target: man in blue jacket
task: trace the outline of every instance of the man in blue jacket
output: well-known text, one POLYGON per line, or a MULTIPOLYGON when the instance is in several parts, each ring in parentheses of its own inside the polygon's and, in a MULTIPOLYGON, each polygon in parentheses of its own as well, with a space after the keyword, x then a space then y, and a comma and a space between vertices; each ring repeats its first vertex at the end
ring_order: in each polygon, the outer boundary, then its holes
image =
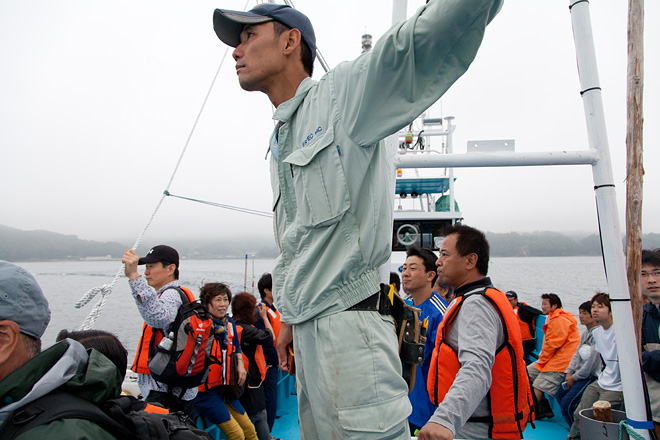
POLYGON ((244 90, 264 92, 276 109, 272 118, 277 122, 269 142, 275 237, 280 253, 273 271, 273 291, 282 322, 277 346, 281 367, 286 367, 286 346, 292 342, 295 347, 301 438, 410 438, 406 421, 410 409, 391 317, 380 315, 380 267, 389 260, 393 204, 390 183, 393 172, 383 139, 403 128, 434 103, 467 70, 481 44, 486 26, 501 8, 502 0, 431 0, 409 19, 393 26, 370 50, 352 61, 341 63, 317 81, 311 79, 316 51, 316 37, 308 17, 286 5, 262 4, 248 12, 215 10, 214 29, 220 39, 232 47, 239 84, 244 90))
POLYGON ((449 304, 433 289, 437 277, 436 268, 437 255, 429 249, 410 246, 406 251, 407 257, 402 267, 402 281, 405 292, 409 294, 411 299, 405 301, 410 305, 421 309, 420 318, 427 326, 425 347, 423 364, 417 366, 414 386, 408 397, 413 409, 408 419, 411 432, 413 435, 426 424, 435 411, 435 407, 430 401, 427 390, 427 378, 433 350, 436 339, 436 333, 449 304))
POLYGON ((660 248, 654 251, 648 250, 642 250, 642 266, 641 270, 642 286, 642 293, 649 301, 643 306, 642 337, 642 365, 651 403, 652 414, 656 433, 660 436, 660 339, 659 335, 660 325, 660 314, 658 310, 660 303, 660 248))

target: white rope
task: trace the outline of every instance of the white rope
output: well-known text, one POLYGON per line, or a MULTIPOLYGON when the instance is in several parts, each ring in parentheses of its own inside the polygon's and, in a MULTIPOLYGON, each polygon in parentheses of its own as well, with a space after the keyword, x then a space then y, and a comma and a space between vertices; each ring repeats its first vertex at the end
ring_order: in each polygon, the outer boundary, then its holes
MULTIPOLYGON (((228 45, 224 54, 193 125, 165 190, 150 219, 133 246, 131 250, 136 250, 140 243, 144 235, 155 217, 167 194, 177 172, 204 109, 229 51, 230 47, 228 45)), ((101 292, 101 297, 78 329, 81 330, 87 330, 93 328, 94 324, 104 307, 117 281, 124 271, 122 266, 116 274, 112 282, 98 287, 94 287, 84 294, 81 298, 75 305, 76 308, 80 308, 90 302, 92 298, 101 292)))

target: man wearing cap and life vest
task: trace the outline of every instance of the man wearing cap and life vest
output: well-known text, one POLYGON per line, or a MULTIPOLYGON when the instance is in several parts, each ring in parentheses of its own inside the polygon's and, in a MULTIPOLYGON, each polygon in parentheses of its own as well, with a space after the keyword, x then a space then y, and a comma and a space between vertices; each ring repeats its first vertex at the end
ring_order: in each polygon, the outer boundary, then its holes
POLYGON ((138 374, 138 385, 142 394, 147 402, 159 403, 173 411, 182 411, 192 417, 193 413, 192 401, 197 394, 197 387, 184 390, 175 386, 170 390, 168 385, 157 381, 150 376, 148 367, 149 351, 157 344, 156 337, 168 333, 182 303, 180 287, 190 302, 196 301, 194 295, 186 288, 181 287, 179 281, 179 254, 174 248, 164 245, 152 247, 145 257, 139 258, 135 250, 127 250, 121 260, 125 265, 125 274, 129 279, 129 285, 139 312, 144 320, 143 333, 139 342, 132 370, 138 374), (144 276, 140 276, 137 269, 138 265, 146 265, 144 276))
POLYGON ((514 312, 518 318, 523 341, 523 346, 526 364, 530 364, 532 360, 531 356, 536 347, 536 326, 535 322, 537 317, 542 314, 542 311, 530 306, 527 304, 518 300, 518 296, 515 291, 509 290, 505 294, 514 310, 514 312))
MULTIPOLYGON (((263 383, 265 396, 266 400, 268 425, 271 431, 274 425, 277 409, 278 358, 275 346, 281 325, 280 314, 274 304, 274 300, 272 290, 272 275, 269 273, 264 273, 259 280, 257 285, 261 298, 261 303, 267 307, 267 316, 273 330, 273 335, 274 345, 271 347, 263 347, 263 350, 268 368, 265 379, 263 383)), ((264 321, 257 312, 257 320, 253 326, 262 330, 267 330, 264 321)))
POLYGON ((264 92, 276 109, 272 118, 277 122, 269 143, 275 237, 280 253, 273 271, 273 292, 282 322, 277 346, 281 369, 287 367, 286 348, 293 341, 296 363, 301 438, 344 438, 377 439, 409 438, 407 385, 402 376, 393 319, 388 315, 380 283, 385 281, 378 269, 389 260, 392 222, 391 165, 383 139, 407 126, 440 97, 466 70, 475 57, 488 24, 499 11, 503 0, 430 0, 409 19, 394 26, 367 52, 352 61, 341 63, 316 82, 311 79, 316 51, 316 38, 309 18, 287 5, 264 3, 247 12, 215 9, 213 20, 215 33, 226 44, 232 47, 239 84, 244 90, 264 92))
POLYGON ((437 262, 437 272, 441 280, 454 288, 456 297, 450 305, 437 331, 427 384, 427 389, 432 402, 438 406, 428 422, 418 434, 418 439, 488 438, 519 439, 528 422, 533 421, 533 402, 523 358, 522 338, 518 321, 504 293, 494 288, 488 276, 489 245, 483 233, 464 224, 447 227, 437 262))

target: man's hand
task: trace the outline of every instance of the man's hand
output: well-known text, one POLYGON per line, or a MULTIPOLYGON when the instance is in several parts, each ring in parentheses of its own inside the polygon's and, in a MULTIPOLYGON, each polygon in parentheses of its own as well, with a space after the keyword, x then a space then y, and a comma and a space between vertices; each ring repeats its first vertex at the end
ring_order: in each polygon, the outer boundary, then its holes
POLYGON ((265 304, 261 303, 257 305, 257 311, 264 322, 269 319, 267 315, 268 313, 268 308, 265 304))
POLYGON ((453 440, 454 436, 453 432, 449 429, 439 424, 431 422, 428 422, 419 432, 417 436, 418 440, 453 440))
POLYGON ((570 389, 575 383, 575 381, 573 378, 571 374, 566 374, 565 379, 566 382, 568 387, 566 388, 570 389))
POLYGON ((140 277, 138 270, 137 270, 139 258, 137 254, 134 250, 126 250, 121 262, 125 264, 124 274, 128 277, 130 281, 134 281, 136 279, 140 277))
POLYGON ((238 367, 237 369, 238 371, 238 385, 241 386, 244 384, 247 376, 247 372, 242 361, 242 355, 240 355, 241 357, 241 361, 237 363, 238 367))
POLYGON ((276 347, 278 355, 279 363, 279 368, 284 371, 288 371, 289 367, 287 357, 287 346, 293 342, 292 327, 282 322, 278 338, 277 339, 277 345, 276 347))

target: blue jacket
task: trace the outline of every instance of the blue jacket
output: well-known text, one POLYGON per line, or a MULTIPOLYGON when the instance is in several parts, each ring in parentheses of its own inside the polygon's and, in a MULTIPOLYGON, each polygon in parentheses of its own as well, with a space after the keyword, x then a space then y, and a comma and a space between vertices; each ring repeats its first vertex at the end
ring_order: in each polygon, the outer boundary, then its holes
MULTIPOLYGON (((660 336, 659 332, 660 326, 660 314, 656 306, 649 302, 643 306, 642 333, 642 346, 652 343, 660 344, 660 336)), ((643 371, 650 375, 655 381, 660 381, 660 350, 647 351, 642 350, 642 367, 643 371)))

